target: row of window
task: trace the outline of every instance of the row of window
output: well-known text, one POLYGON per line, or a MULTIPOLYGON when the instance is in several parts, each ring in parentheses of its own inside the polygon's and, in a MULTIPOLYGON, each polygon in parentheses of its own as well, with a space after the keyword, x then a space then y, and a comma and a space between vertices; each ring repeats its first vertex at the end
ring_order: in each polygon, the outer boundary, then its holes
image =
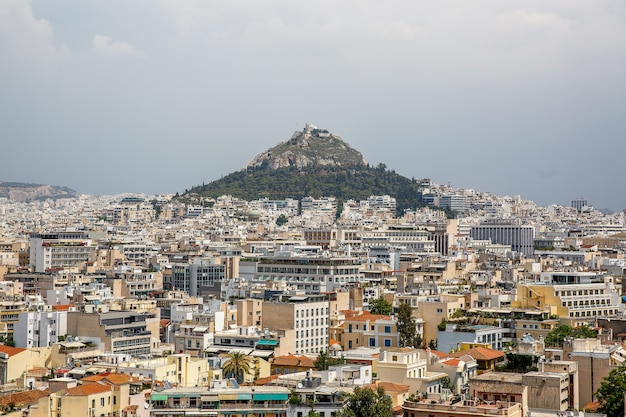
POLYGON ((328 325, 328 318, 323 317, 320 319, 315 319, 315 323, 312 318, 309 323, 309 319, 303 320, 296 320, 295 323, 295 328, 305 327, 307 328, 314 325, 319 327, 321 323, 322 326, 328 325))
POLYGON ((582 311, 570 312, 570 317, 587 317, 602 316, 606 316, 617 315, 618 311, 617 309, 613 310, 614 309, 607 309, 609 310, 604 310, 590 311, 592 310, 582 311))
MULTIPOLYGON (((312 328, 310 331, 310 335, 311 337, 316 336, 327 334, 328 334, 328 328, 324 328, 326 329, 317 329, 316 328, 314 332, 312 328)), ((309 330, 307 329, 308 330, 296 331, 296 338, 305 337, 309 337, 309 330)))
POLYGON ((321 314, 325 314, 327 316, 329 313, 329 309, 330 308, 326 307, 324 312, 324 308, 317 308, 313 309, 313 308, 301 310, 296 310, 296 318, 298 318, 303 317, 301 318, 312 316, 310 317, 319 316, 321 312, 321 314))
MULTIPOLYGON (((351 333, 353 332, 353 327, 354 329, 355 330, 359 330, 359 324, 348 324, 348 332, 351 333)), ((391 327, 393 326, 384 326, 384 333, 391 333, 391 327)), ((361 326, 361 330, 367 331, 367 324, 362 324, 361 326)), ((375 326, 371 324, 370 329, 371 331, 375 331, 375 326)))
POLYGON ((296 341, 296 348, 302 348, 315 347, 319 348, 320 347, 324 347, 326 344, 325 338, 319 338, 315 339, 308 339, 304 341, 300 342, 301 341, 296 341))
POLYGON ((611 304, 610 299, 600 299, 602 300, 590 299, 592 300, 568 301, 562 301, 562 305, 563 307, 568 306, 566 307, 586 306, 605 305, 609 305, 611 304))
POLYGON ((572 296, 593 295, 599 295, 604 294, 604 289, 593 289, 589 290, 585 289, 586 290, 571 290, 555 291, 555 295, 558 297, 563 296, 572 296))

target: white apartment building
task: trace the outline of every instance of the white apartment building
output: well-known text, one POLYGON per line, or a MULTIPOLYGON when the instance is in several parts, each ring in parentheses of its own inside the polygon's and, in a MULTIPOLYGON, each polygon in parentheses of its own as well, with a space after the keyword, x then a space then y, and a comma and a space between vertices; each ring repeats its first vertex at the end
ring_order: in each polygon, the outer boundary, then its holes
POLYGON ((362 264, 357 258, 347 257, 313 256, 297 256, 278 256, 270 258, 260 258, 256 266, 255 280, 266 281, 282 282, 298 290, 304 291, 308 294, 317 294, 330 291, 345 286, 349 283, 363 282, 364 276, 360 269, 362 264))
POLYGON ((96 247, 89 238, 87 234, 83 232, 54 232, 50 233, 35 233, 31 234, 29 239, 30 247, 30 266, 35 268, 35 272, 46 272, 51 269, 73 267, 94 258, 96 247))
POLYGON ((435 252, 435 242, 429 239, 429 232, 426 228, 412 225, 387 225, 382 228, 361 233, 361 245, 366 248, 386 246, 401 247, 407 251, 420 252, 435 252))
POLYGON ((58 338, 67 334, 67 311, 37 311, 19 312, 18 321, 14 325, 14 339, 16 347, 30 348, 47 347, 59 341, 58 338))

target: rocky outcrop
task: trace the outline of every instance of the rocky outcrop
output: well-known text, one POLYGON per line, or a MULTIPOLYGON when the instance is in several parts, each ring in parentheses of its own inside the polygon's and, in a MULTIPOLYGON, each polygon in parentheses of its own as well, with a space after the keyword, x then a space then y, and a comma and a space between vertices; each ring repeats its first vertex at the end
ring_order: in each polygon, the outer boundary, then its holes
POLYGON ((244 169, 266 166, 271 169, 291 167, 301 168, 315 166, 343 166, 366 165, 366 161, 362 154, 351 147, 338 136, 310 124, 306 124, 303 131, 296 131, 288 141, 279 144, 259 154, 248 163, 244 169))
POLYGON ((48 199, 71 198, 76 197, 77 193, 69 188, 49 185, 33 184, 10 182, 0 182, 0 198, 6 198, 12 201, 26 202, 31 201, 48 199))

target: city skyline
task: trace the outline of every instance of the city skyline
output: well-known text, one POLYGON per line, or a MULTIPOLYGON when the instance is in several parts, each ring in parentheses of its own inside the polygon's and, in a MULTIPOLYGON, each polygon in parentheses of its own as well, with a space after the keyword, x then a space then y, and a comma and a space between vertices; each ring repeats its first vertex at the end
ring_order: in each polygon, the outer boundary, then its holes
POLYGON ((544 206, 555 203, 568 206, 571 200, 584 196, 595 208, 626 209, 626 187, 617 180, 619 164, 626 149, 623 100, 626 94, 626 5, 620 2, 532 1, 505 3, 495 1, 426 3, 418 2, 306 2, 234 3, 178 1, 85 3, 12 0, 0 4, 0 128, 4 149, 0 180, 62 185, 86 194, 173 194, 241 169, 253 156, 287 139, 309 121, 340 136, 372 164, 384 163, 405 177, 430 178, 437 183, 507 195, 518 195, 544 206))

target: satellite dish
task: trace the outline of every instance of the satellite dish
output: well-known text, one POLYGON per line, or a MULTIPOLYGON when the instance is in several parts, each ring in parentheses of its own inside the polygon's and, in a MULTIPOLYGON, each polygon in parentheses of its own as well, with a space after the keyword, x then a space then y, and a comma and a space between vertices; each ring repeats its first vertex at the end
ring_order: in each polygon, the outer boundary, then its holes
POLYGON ((148 402, 145 402, 144 404, 144 408, 147 409, 149 409, 150 405, 148 402))
POLYGON ((303 388, 303 384, 302 383, 298 383, 297 386, 298 389, 302 389, 303 388))

